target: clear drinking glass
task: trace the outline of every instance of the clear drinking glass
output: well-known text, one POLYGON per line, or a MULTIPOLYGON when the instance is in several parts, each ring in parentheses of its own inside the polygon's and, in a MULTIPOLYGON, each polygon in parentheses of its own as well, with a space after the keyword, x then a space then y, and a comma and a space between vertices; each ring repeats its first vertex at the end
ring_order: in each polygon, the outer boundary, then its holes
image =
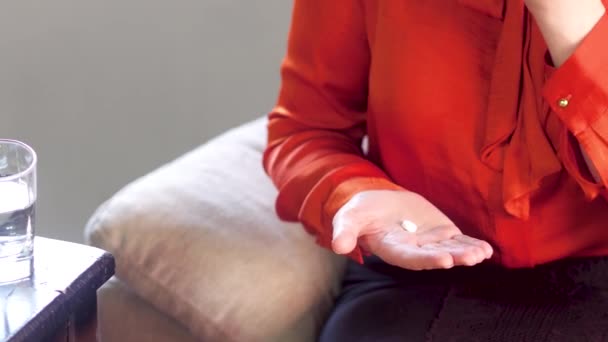
POLYGON ((0 139, 0 284, 21 280, 30 276, 33 253, 33 242, 35 219, 35 206, 37 194, 36 183, 36 171, 37 159, 35 151, 26 144, 14 140, 0 139))

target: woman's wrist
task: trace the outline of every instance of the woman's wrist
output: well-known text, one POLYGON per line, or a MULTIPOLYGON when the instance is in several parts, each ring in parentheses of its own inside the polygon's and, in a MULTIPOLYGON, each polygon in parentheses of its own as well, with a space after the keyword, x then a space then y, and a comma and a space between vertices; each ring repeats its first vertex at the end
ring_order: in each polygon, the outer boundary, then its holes
POLYGON ((578 46, 589 33, 605 13, 605 8, 601 0, 587 0, 583 1, 563 0, 526 0, 525 3, 537 22, 547 44, 555 65, 559 66, 572 55, 578 46))

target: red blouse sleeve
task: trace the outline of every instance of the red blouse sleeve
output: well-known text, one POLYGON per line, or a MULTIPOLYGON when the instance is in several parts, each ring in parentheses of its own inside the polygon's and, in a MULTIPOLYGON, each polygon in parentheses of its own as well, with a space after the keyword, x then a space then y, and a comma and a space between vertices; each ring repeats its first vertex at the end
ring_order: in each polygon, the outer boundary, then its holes
MULTIPOLYGON (((268 143, 264 156, 264 167, 279 190, 275 208, 280 218, 292 221, 301 221, 309 232, 315 235, 319 244, 329 248, 332 238, 332 219, 337 210, 359 191, 374 189, 401 189, 387 178, 384 172, 365 158, 362 153, 361 142, 365 133, 367 86, 370 57, 366 36, 362 5, 361 1, 345 0, 296 0, 289 37, 287 54, 281 69, 282 84, 277 105, 269 115, 268 132, 268 143)), ((361 251, 358 247, 351 257, 361 261, 361 251)))
POLYGON ((563 143, 567 145, 566 152, 562 158, 566 167, 586 193, 589 198, 594 198, 600 194, 606 195, 606 185, 608 185, 608 16, 604 15, 569 59, 557 69, 552 72, 545 86, 544 93, 545 98, 551 108, 564 123, 576 141, 570 141, 565 139, 563 143), (577 159, 576 142, 580 145, 597 171, 600 181, 596 182, 587 175, 586 164, 577 159))

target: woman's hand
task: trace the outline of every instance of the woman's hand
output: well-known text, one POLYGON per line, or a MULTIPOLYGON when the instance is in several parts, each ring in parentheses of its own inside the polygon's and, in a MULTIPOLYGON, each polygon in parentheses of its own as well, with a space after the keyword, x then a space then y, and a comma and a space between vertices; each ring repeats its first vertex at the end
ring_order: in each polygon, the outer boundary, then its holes
POLYGON ((347 254, 353 251, 357 244, 390 264, 410 270, 439 269, 450 268, 457 265, 475 265, 491 257, 493 251, 491 246, 486 242, 462 234, 459 228, 438 209, 421 196, 412 192, 400 191, 380 190, 376 191, 367 191, 357 194, 338 211, 333 220, 334 229, 332 247, 337 254, 347 254))

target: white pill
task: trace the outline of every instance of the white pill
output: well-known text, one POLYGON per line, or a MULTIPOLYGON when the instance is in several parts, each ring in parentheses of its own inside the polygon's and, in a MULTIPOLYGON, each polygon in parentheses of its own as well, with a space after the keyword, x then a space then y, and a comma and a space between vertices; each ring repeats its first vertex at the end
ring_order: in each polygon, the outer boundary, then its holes
POLYGON ((412 233, 416 232, 418 228, 416 224, 411 221, 407 220, 403 220, 401 223, 401 227, 405 229, 407 231, 411 233, 412 233))

